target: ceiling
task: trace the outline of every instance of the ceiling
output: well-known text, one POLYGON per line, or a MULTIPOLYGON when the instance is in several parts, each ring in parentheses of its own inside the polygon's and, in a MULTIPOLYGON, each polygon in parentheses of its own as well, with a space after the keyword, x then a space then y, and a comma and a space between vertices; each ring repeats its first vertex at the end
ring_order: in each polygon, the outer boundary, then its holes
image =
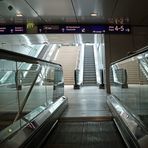
MULTIPOLYGON (((114 23, 123 17, 125 21, 122 23, 127 23, 131 25, 140 25, 148 26, 148 0, 141 0, 143 1, 135 0, 0 0, 0 24, 27 24, 27 22, 32 22, 36 24, 103 24, 114 23), (92 13, 96 15, 97 16, 91 16, 92 13), (17 14, 22 14, 22 16, 17 16, 17 14)), ((48 39, 54 42, 61 42, 63 36, 57 35, 47 35, 48 39)), ((82 35, 82 40, 85 42, 94 42, 94 35, 82 35)), ((79 38, 72 35, 67 36, 65 40, 69 40, 75 42, 76 38, 79 38)))
POLYGON ((4 24, 7 23, 12 24, 25 23, 29 21, 32 21, 37 24, 41 24, 45 23, 54 24, 72 23, 76 24, 77 23, 88 23, 86 24, 93 23, 109 23, 111 19, 119 18, 123 17, 125 18, 129 18, 131 26, 132 25, 148 25, 148 10, 147 12, 148 5, 148 1, 146 0, 138 1, 140 0, 0 0, 0 24, 4 24), (15 16, 19 13, 20 13, 24 16, 19 17, 15 16), (91 16, 91 13, 96 13, 97 16, 91 16))

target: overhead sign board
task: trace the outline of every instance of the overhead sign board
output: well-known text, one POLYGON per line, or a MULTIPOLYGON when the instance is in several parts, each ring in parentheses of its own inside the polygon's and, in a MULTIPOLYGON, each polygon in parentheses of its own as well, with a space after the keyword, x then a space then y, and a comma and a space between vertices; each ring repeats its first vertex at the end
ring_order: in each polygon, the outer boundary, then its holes
POLYGON ((65 33, 63 34, 70 33, 79 33, 83 34, 87 33, 94 34, 110 34, 114 33, 119 34, 124 33, 122 34, 130 33, 131 31, 131 29, 129 25, 50 25, 46 24, 48 25, 37 25, 32 29, 28 28, 27 25, 11 25, 1 26, 0 24, 0 34, 42 34, 59 33, 65 33))
POLYGON ((26 26, 24 25, 15 25, 17 26, 12 25, 9 25, 5 26, 0 26, 0 34, 25 34, 26 32, 26 26))
POLYGON ((130 33, 131 29, 130 30, 130 26, 126 25, 42 25, 38 26, 38 33, 46 33, 44 34, 49 33, 83 33, 81 34, 86 33, 98 34, 111 33, 130 33))

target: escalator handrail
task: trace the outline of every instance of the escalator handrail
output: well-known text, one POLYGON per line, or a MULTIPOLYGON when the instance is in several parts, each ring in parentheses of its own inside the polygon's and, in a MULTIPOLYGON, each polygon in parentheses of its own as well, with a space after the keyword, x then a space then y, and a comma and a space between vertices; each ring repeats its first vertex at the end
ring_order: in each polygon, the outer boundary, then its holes
POLYGON ((146 144, 148 140, 148 131, 147 127, 143 124, 139 118, 140 117, 138 117, 132 113, 131 112, 118 98, 117 96, 113 95, 109 95, 108 98, 107 102, 114 115, 115 118, 114 118, 118 123, 116 124, 120 125, 120 131, 121 129, 125 137, 124 139, 129 143, 135 143, 135 147, 138 148, 147 148, 147 143, 145 146, 145 142, 146 144), (129 137, 128 138, 126 131, 131 136, 129 137), (129 139, 130 137, 130 141, 129 139))
POLYGON ((120 62, 130 58, 138 55, 143 53, 148 52, 148 46, 146 46, 136 51, 132 51, 134 52, 129 55, 116 61, 111 63, 111 65, 113 65, 120 62))
POLYGON ((36 64, 40 62, 46 63, 49 64, 56 66, 58 66, 63 67, 61 65, 53 62, 44 60, 37 58, 22 54, 6 50, 2 49, 0 49, 0 59, 4 59, 9 60, 21 62, 32 63, 36 63, 36 64))

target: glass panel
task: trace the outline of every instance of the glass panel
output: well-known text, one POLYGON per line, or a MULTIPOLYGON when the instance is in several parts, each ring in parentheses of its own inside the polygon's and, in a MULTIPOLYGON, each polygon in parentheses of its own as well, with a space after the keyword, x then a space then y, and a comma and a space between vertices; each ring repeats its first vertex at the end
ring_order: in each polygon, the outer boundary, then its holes
POLYGON ((44 70, 44 81, 43 85, 45 85, 46 93, 46 98, 47 100, 46 101, 47 105, 53 103, 53 90, 54 86, 53 88, 54 84, 54 76, 55 68, 54 68, 50 66, 48 65, 50 64, 46 64, 44 70))
POLYGON ((1 130, 6 127, 13 123, 15 117, 17 112, 18 112, 18 92, 16 88, 16 76, 15 78, 16 70, 16 62, 5 60, 1 59, 3 60, 0 60, 0 72, 1 76, 0 87, 0 130, 1 130))
POLYGON ((55 100, 58 99, 60 97, 64 95, 64 85, 63 74, 63 70, 62 72, 60 68, 56 68, 55 70, 54 77, 54 88, 53 97, 53 101, 57 101, 55 100))
POLYGON ((139 102, 139 114, 140 118, 148 128, 148 52, 147 52, 145 53, 144 53, 138 56, 137 57, 139 63, 140 75, 140 86, 139 99, 140 97, 139 102))
POLYGON ((20 98, 21 105, 21 109, 23 114, 24 115, 30 112, 36 108, 40 106, 45 104, 46 100, 46 92, 45 85, 43 85, 43 74, 44 66, 42 66, 38 64, 29 64, 30 70, 24 69, 23 70, 26 74, 23 79, 23 84, 22 82, 23 87, 22 92, 20 98))
POLYGON ((133 113, 139 117, 140 117, 144 124, 148 126, 148 81, 148 73, 146 72, 148 67, 147 58, 145 55, 147 55, 145 52, 144 54, 140 54, 137 56, 135 56, 117 63, 111 66, 111 72, 110 76, 111 84, 111 93, 117 97, 118 97, 121 102, 133 113), (127 76, 127 84, 123 82, 126 82, 126 74, 127 76), (123 70, 123 68, 126 72, 124 74, 123 70))
MULTIPOLYGON (((16 55, 10 55, 11 58, 17 61, 5 60, 1 59, 0 62, 0 88, 1 86, 0 93, 0 131, 1 129, 0 136, 4 139, 8 137, 8 136, 12 134, 26 124, 31 120, 37 116, 43 111, 50 105, 59 98, 64 95, 64 85, 62 68, 56 64, 54 64, 43 61, 31 59, 28 57, 29 59, 27 63, 18 61, 17 62, 18 57, 12 57, 16 55), (29 61, 34 61, 30 64, 29 61)), ((5 57, 3 56, 4 52, 0 53, 1 58, 5 57)), ((9 58, 8 53, 6 55, 7 59, 9 58)), ((21 59, 23 61, 23 54, 21 59)))

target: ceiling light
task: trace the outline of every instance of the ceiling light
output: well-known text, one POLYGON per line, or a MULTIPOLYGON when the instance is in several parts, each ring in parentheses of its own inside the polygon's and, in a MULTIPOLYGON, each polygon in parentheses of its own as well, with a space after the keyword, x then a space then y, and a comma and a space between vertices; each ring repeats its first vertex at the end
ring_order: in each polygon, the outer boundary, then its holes
POLYGON ((23 15, 20 13, 16 13, 17 18, 18 17, 22 17, 23 15))
POLYGON ((97 16, 97 13, 92 13, 89 15, 93 16, 97 16))

